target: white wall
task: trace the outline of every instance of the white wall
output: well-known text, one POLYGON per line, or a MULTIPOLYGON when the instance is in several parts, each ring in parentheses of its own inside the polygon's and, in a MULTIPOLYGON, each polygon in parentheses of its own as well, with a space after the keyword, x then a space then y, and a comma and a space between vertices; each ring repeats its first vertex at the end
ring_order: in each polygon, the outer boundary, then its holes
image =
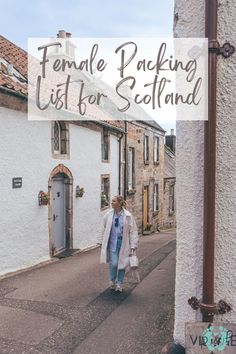
MULTIPOLYGON (((184 344, 184 322, 201 320, 200 312, 191 309, 187 302, 191 296, 202 297, 202 265, 203 209, 203 156, 204 152, 203 139, 204 129, 203 122, 177 122, 177 253, 175 321, 174 339, 184 344)), ((235 227, 236 193, 236 126, 235 111, 236 101, 235 96, 236 86, 235 77, 236 57, 235 55, 228 60, 218 57, 217 103, 217 171, 216 204, 216 240, 215 301, 222 299, 227 301, 236 309, 236 277, 235 273, 236 265, 236 231, 235 227)), ((204 26, 205 6, 205 1, 189 0, 186 7, 186 0, 175 0, 175 10, 179 19, 175 28, 175 36, 180 37, 204 37, 205 30, 204 26)), ((236 45, 235 23, 236 19, 236 4, 234 0, 227 1, 219 0, 219 7, 218 27, 219 31, 218 38, 221 45, 227 40, 236 45)), ((236 321, 236 312, 219 317, 225 321, 236 321)))
POLYGON ((68 167, 73 176, 73 248, 85 248, 95 244, 102 220, 102 213, 100 209, 100 197, 101 183, 100 174, 109 172, 111 176, 111 195, 118 193, 118 143, 116 138, 111 134, 111 163, 105 164, 101 162, 101 134, 86 128, 70 125, 70 160, 51 159, 51 122, 44 122, 28 121, 26 114, 6 109, 1 106, 0 111, 0 140, 1 144, 0 155, 1 166, 0 181, 0 270, 0 275, 26 267, 49 259, 48 210, 48 206, 38 206, 38 192, 42 190, 47 191, 49 175, 54 168, 60 163, 68 167), (23 186, 19 189, 12 189, 12 177, 23 177, 23 186), (85 192, 83 198, 75 198, 75 185, 84 186, 85 192))

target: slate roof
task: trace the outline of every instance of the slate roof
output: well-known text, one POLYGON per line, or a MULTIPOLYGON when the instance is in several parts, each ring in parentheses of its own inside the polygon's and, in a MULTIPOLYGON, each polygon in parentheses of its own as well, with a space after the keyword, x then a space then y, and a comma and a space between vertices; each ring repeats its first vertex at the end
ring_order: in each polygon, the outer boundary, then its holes
POLYGON ((175 178, 176 176, 176 168, 175 164, 176 162, 175 155, 167 145, 165 145, 165 155, 164 159, 165 163, 165 170, 164 168, 165 174, 164 178, 175 178))

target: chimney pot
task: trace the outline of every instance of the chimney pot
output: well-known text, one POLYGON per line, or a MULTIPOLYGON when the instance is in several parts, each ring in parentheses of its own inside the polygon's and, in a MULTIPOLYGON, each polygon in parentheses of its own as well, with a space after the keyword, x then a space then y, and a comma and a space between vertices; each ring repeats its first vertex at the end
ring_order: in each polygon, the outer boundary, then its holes
POLYGON ((59 30, 57 36, 59 38, 66 38, 66 31, 64 30, 59 30))
POLYGON ((171 129, 171 135, 174 135, 174 129, 171 129))

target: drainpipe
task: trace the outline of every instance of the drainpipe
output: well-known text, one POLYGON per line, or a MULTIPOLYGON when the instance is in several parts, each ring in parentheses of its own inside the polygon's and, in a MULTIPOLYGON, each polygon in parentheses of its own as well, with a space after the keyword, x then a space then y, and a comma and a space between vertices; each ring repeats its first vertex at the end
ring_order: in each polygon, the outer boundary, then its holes
POLYGON ((121 158, 122 154, 121 156, 122 150, 122 141, 124 134, 122 133, 118 136, 119 148, 119 168, 118 185, 118 193, 120 196, 121 192, 121 173, 122 163, 121 158))
MULTIPOLYGON (((213 322, 213 313, 211 310, 213 304, 214 307, 214 269, 215 247, 215 196, 216 174, 216 71, 217 55, 216 51, 210 51, 208 58, 208 121, 205 121, 204 164, 204 224, 203 228, 204 232, 203 245, 203 304, 207 304, 201 308, 203 316, 203 322, 213 322)), ((217 0, 207 0, 206 3, 205 30, 206 38, 208 38, 209 48, 217 48, 218 44, 217 39, 217 0)))
POLYGON ((202 313, 202 318, 203 322, 213 322, 214 314, 224 314, 230 311, 231 307, 221 299, 217 304, 214 301, 214 294, 215 242, 215 197, 216 175, 216 91, 217 55, 221 55, 226 59, 235 52, 235 48, 226 42, 221 48, 217 40, 217 14, 218 4, 217 0, 206 0, 205 17, 205 33, 208 40, 209 49, 208 62, 208 121, 205 121, 204 134, 205 134, 204 151, 204 220, 203 229, 204 233, 203 238, 203 291, 202 302, 193 296, 188 302, 191 307, 195 310, 200 309, 202 313))
POLYGON ((127 198, 127 137, 128 131, 127 120, 124 121, 125 125, 125 138, 124 155, 125 160, 124 169, 124 200, 128 199, 127 198))

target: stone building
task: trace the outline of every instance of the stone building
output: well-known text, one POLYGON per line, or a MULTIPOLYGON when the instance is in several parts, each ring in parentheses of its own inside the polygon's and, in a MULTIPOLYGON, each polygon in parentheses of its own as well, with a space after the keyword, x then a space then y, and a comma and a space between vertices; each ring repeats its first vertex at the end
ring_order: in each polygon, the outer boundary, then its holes
POLYGON ((176 137, 172 128, 171 130, 171 134, 165 137, 166 142, 165 146, 164 165, 164 200, 163 205, 164 203, 163 212, 163 228, 172 228, 176 226, 176 205, 175 190, 176 178, 175 161, 176 163, 175 151, 176 137))
POLYGON ((155 121, 149 120, 142 121, 128 122, 127 143, 127 155, 128 159, 127 178, 127 203, 128 209, 132 212, 136 219, 139 231, 143 233, 149 233, 157 230, 164 225, 163 217, 164 201, 164 136, 165 132, 155 121))

